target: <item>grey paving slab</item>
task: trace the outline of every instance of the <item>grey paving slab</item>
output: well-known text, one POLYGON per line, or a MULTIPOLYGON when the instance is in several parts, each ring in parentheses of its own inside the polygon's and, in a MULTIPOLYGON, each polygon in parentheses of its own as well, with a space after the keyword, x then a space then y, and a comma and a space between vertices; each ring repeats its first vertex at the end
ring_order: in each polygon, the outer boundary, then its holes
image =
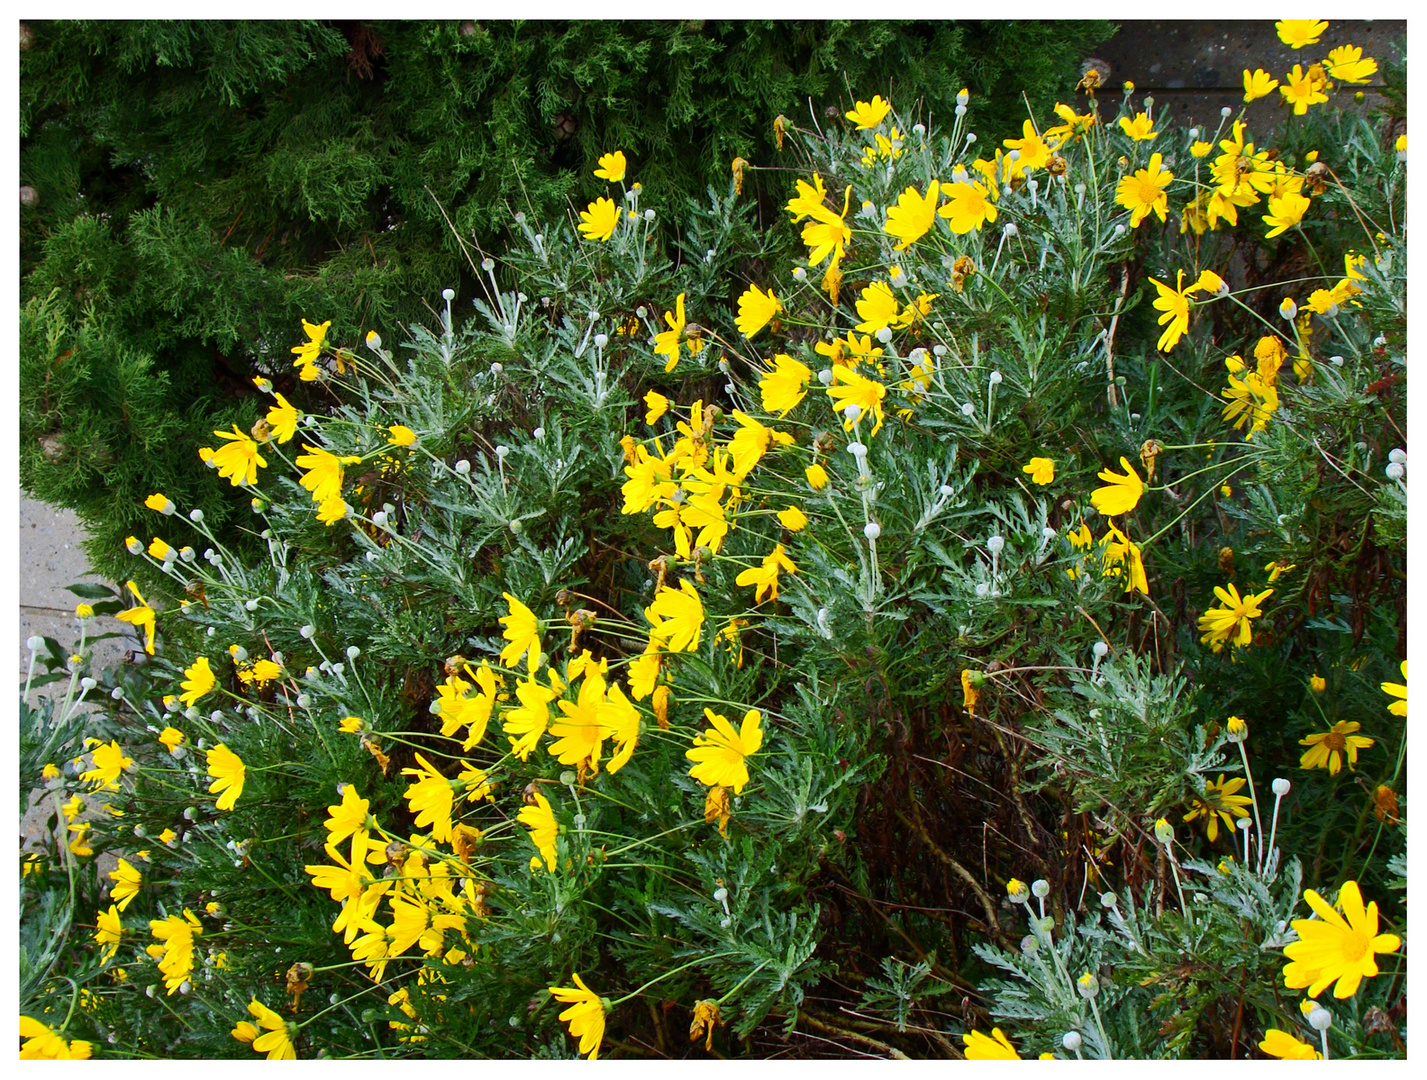
MULTIPOLYGON (((1236 113, 1243 105, 1243 70, 1262 68, 1281 81, 1296 62, 1304 67, 1323 58, 1330 49, 1352 43, 1383 64, 1406 34, 1406 20, 1331 20, 1319 43, 1296 51, 1280 42, 1273 20, 1218 20, 1139 20, 1122 22, 1120 31, 1096 51, 1096 57, 1109 63, 1112 94, 1102 94, 1102 102, 1118 104, 1120 86, 1127 80, 1136 84, 1135 103, 1147 93, 1155 99, 1155 111, 1177 125, 1218 125, 1220 110, 1227 105, 1236 113)), ((1276 90, 1271 96, 1249 104, 1247 117, 1250 129, 1262 140, 1277 129, 1292 112, 1279 105, 1280 96, 1276 90)), ((1367 86, 1357 87, 1365 92, 1364 109, 1381 103, 1381 72, 1367 86)), ((1346 95, 1338 95, 1336 100, 1352 104, 1346 95)))

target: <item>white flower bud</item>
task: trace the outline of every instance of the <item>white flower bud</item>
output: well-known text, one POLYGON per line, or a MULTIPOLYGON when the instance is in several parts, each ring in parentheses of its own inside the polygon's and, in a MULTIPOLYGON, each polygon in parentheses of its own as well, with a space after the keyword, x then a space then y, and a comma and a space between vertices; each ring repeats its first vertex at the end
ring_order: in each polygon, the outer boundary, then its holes
POLYGON ((1086 999, 1092 999, 1098 995, 1100 987, 1098 978, 1092 973, 1086 972, 1076 980, 1077 991, 1086 999))
POLYGON ((80 684, 83 689, 87 691, 96 688, 98 684, 96 680, 90 677, 85 677, 80 680, 80 684))
POLYGON ((868 522, 864 527, 864 534, 869 541, 875 541, 881 536, 881 529, 879 524, 875 522, 868 522))
POLYGON ((1106 892, 1100 896, 1100 900, 1101 906, 1107 909, 1113 908, 1117 905, 1118 899, 1115 893, 1111 892, 1106 892))
POLYGON ((973 144, 977 141, 977 135, 973 132, 969 132, 966 136, 966 142, 968 145, 973 144))
POLYGON ((967 112, 967 106, 959 103, 954 108, 954 114, 958 119, 965 116, 967 112))
POLYGON ((371 563, 379 562, 380 555, 374 551, 369 551, 365 553, 365 560, 371 563))
POLYGON ((889 343, 892 339, 893 335, 892 330, 888 327, 882 327, 876 332, 875 336, 878 341, 883 344, 889 343))
POLYGON ((544 427, 538 426, 532 430, 532 437, 537 441, 542 441, 545 435, 544 427))
POLYGON ((185 546, 179 550, 179 558, 186 563, 193 563, 196 559, 196 551, 190 546, 185 546))
POLYGON ((389 519, 387 513, 383 510, 379 510, 373 513, 372 518, 373 524, 379 527, 386 527, 389 519))
POLYGON ((355 661, 361 654, 361 650, 358 646, 352 645, 345 650, 345 653, 349 661, 355 661))
POLYGON ((1109 653, 1109 646, 1104 640, 1097 640, 1092 647, 1092 652, 1097 659, 1102 659, 1109 653))
POLYGON ((999 555, 1004 549, 1005 545, 1005 541, 1003 537, 999 535, 992 535, 986 542, 987 549, 994 555, 999 555))
POLYGON ((1077 1031, 1069 1031, 1064 1034, 1062 1038, 1062 1045, 1067 1051, 1076 1052, 1082 1047, 1082 1037, 1077 1031))
POLYGON ((1296 317, 1298 309, 1295 301, 1291 298, 1284 298, 1279 307, 1279 312, 1282 318, 1287 321, 1291 321, 1296 317))
MULTIPOLYGON (((1003 233, 1008 239, 1018 235, 1018 227, 1012 222, 1008 222, 1003 229, 1003 233)), ((1013 151, 1013 153, 1018 153, 1017 151, 1013 151)))
POLYGON ((855 403, 850 403, 844 410, 844 414, 847 419, 855 423, 862 417, 862 410, 860 406, 855 403))
POLYGON ((493 362, 489 369, 491 375, 498 377, 503 373, 503 365, 499 362, 493 362))
POLYGON ((1032 894, 1039 899, 1046 897, 1049 893, 1050 889, 1049 883, 1044 879, 1037 879, 1032 883, 1031 888, 1032 894))
POLYGON ((975 405, 970 402, 966 402, 961 407, 961 411, 963 415, 969 418, 975 415, 975 405))
POLYGON ((315 627, 311 624, 304 624, 299 631, 300 635, 305 639, 311 639, 315 634, 315 627))
POLYGON ((191 520, 196 523, 200 523, 205 519, 201 509, 196 508, 189 512, 190 521, 191 520))
POLYGON ((245 601, 244 606, 247 611, 251 612, 257 610, 259 602, 256 598, 245 601))
POLYGON ((38 651, 44 647, 44 640, 42 636, 36 635, 32 635, 26 640, 27 647, 32 651, 38 651))
POLYGON ((297 695, 296 704, 301 708, 306 709, 310 707, 311 703, 311 696, 305 693, 297 695))
POLYGON ((1274 794, 1279 797, 1287 795, 1291 789, 1291 785, 1290 781, 1284 778, 1275 778, 1272 782, 1271 788, 1274 794))
POLYGON ((471 467, 470 462, 465 459, 460 459, 455 464, 454 468, 457 473, 463 475, 469 474, 471 467))
POLYGON ((860 442, 855 441, 848 444, 846 451, 856 458, 860 459, 866 456, 867 452, 867 447, 860 442))
POLYGON ((807 278, 807 272, 805 268, 801 266, 796 266, 791 273, 794 279, 800 282, 806 282, 807 278))
POLYGON ((1398 481, 1402 480, 1406 472, 1405 468, 1401 463, 1395 462, 1390 462, 1386 467, 1385 472, 1389 479, 1398 481))
POLYGON ((608 335, 604 333, 599 333, 594 336, 593 340, 596 347, 603 350, 608 344, 608 335))
POLYGON ((1315 1005, 1308 1015, 1308 1023, 1315 1031, 1324 1032, 1331 1027, 1333 1019, 1331 1013, 1320 1005, 1315 1005))
POLYGON ((1390 462, 1406 465, 1407 461, 1407 456, 1405 450, 1395 447, 1388 452, 1388 458, 1390 462))
POLYGON ((496 456, 502 460, 508 456, 511 452, 509 447, 499 443, 495 448, 496 456))
POLYGON ((990 592, 990 585, 982 581, 975 586, 975 595, 979 598, 986 598, 990 592))
POLYGON ((926 132, 925 125, 918 123, 913 125, 912 132, 920 138, 924 136, 926 132))
POLYGON ((1233 108, 1226 106, 1221 109, 1221 117, 1226 119, 1233 115, 1233 108))
POLYGON ((948 351, 946 346, 941 344, 935 344, 932 350, 934 356, 941 358, 945 356, 948 351))
POLYGON ((644 210, 644 218, 646 222, 654 222, 656 219, 656 213, 652 208, 644 210))
POLYGON ((1125 234, 1126 230, 1125 226, 1121 223, 1115 225, 1113 232, 1115 238, 1119 238, 1125 234))
POLYGON ((818 373, 818 378, 820 383, 825 386, 831 385, 833 378, 833 372, 827 368, 823 368, 818 373))
POLYGON ((992 385, 999 385, 1003 380, 1003 375, 998 371, 992 371, 989 376, 989 383, 992 385))

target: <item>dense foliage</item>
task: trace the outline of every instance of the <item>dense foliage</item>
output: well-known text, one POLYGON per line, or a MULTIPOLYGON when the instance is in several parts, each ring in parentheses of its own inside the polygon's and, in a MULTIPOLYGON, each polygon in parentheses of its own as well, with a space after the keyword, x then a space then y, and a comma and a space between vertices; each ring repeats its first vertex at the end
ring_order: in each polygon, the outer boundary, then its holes
POLYGON ((182 604, 156 610, 134 585, 84 606, 84 633, 106 616, 188 629, 144 664, 96 674, 53 641, 33 646, 70 694, 57 707, 22 705, 22 787, 39 782, 71 839, 33 856, 22 880, 22 1008, 39 1040, 133 1056, 655 1056, 855 1053, 919 1057, 1405 1056, 1406 149, 1399 118, 1340 112, 1329 97, 1378 70, 1338 50, 1282 84, 1311 102, 1267 152, 1232 115, 1215 132, 1159 128, 1150 102, 1096 86, 996 146, 974 139, 964 90, 949 120, 900 112, 875 95, 826 125, 777 121, 774 144, 668 232, 636 154, 603 147, 597 196, 575 222, 520 212, 500 259, 465 248, 473 318, 450 288, 430 320, 356 341, 316 312, 258 367, 264 415, 167 453, 197 453, 211 485, 248 517, 260 557, 235 552, 189 501, 150 491, 131 558, 170 578, 182 604), (760 172, 793 221, 769 233, 747 191, 760 172), (276 379, 292 370, 326 399, 291 400, 276 379), (77 697, 104 703, 99 718, 75 715, 77 697))
MULTIPOLYGON (((239 544, 238 524, 189 458, 157 452, 236 422, 247 429, 262 408, 247 380, 277 354, 300 317, 326 311, 344 339, 428 318, 430 298, 452 284, 466 296, 475 288, 456 236, 499 250, 516 209, 539 219, 562 217, 597 188, 588 170, 614 144, 640 160, 647 205, 679 220, 711 181, 723 188, 734 157, 763 162, 774 151, 770 119, 783 113, 804 127, 850 107, 850 87, 890 87, 931 116, 950 115, 959 85, 977 92, 976 118, 990 134, 1019 128, 1023 89, 1041 110, 1074 85, 1080 61, 1112 28, 1104 22, 736 22, 695 20, 647 22, 33 22, 23 28, 21 59, 21 478, 33 495, 76 509, 93 534, 94 566, 120 576, 119 540, 143 525, 134 508, 155 488, 204 509, 213 530, 239 544)), ((776 221, 783 186, 752 176, 763 225, 776 221)))

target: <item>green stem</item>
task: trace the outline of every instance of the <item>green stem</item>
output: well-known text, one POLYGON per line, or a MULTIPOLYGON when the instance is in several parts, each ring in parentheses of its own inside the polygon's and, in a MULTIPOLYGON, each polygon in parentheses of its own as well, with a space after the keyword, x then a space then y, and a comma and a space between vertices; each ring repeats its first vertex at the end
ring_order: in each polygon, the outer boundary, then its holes
POLYGON ((611 1008, 637 996, 650 987, 687 969, 701 964, 723 958, 738 955, 733 950, 708 956, 701 956, 679 967, 664 973, 650 980, 635 990, 611 1002, 611 1008))

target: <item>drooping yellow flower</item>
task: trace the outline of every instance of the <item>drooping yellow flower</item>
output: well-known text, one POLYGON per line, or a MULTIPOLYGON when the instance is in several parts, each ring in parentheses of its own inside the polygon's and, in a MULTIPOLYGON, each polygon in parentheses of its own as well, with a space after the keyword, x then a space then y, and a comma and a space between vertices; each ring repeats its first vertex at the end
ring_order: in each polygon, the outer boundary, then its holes
POLYGON ((114 618, 144 630, 144 648, 147 655, 153 655, 156 626, 156 612, 146 604, 134 581, 126 581, 126 586, 138 602, 136 606, 116 614, 114 618))
POLYGON ((409 448, 415 445, 418 437, 415 431, 404 425, 388 425, 389 434, 388 443, 401 448, 409 448))
POLYGON ((736 584, 743 586, 756 586, 755 603, 762 603, 766 594, 775 600, 778 595, 778 577, 780 570, 792 574, 797 572, 797 567, 786 555, 782 544, 778 544, 770 554, 763 559, 759 567, 749 568, 740 573, 736 579, 736 584))
POLYGON ((658 391, 650 390, 644 395, 643 400, 646 407, 645 423, 652 426, 661 417, 666 413, 669 407, 669 399, 658 391))
POLYGON ((612 183, 619 183, 625 178, 627 167, 627 160, 625 154, 621 151, 617 150, 603 155, 598 159, 598 166, 593 173, 595 177, 606 180, 612 183))
MULTIPOLYGON (((79 794, 75 793, 69 800, 62 804, 61 809, 67 822, 73 822, 78 815, 85 809, 85 803, 79 794)), ((58 770, 55 770, 57 775, 58 777, 58 770)))
POLYGON ((508 668, 512 668, 522 655, 526 655, 528 671, 533 674, 538 669, 542 648, 539 633, 539 623, 534 613, 519 600, 507 592, 503 596, 509 607, 509 614, 497 620, 505 628, 501 635, 509 644, 504 646, 499 656, 500 663, 508 668))
POLYGON ((1131 227, 1137 228, 1146 216, 1153 212, 1164 222, 1168 205, 1167 188, 1174 178, 1174 174, 1162 167, 1162 156, 1156 152, 1150 158, 1146 168, 1138 170, 1132 175, 1121 178, 1116 188, 1116 203, 1131 211, 1131 227))
POLYGON ((1324 64, 1328 75, 1344 83, 1355 84, 1367 83, 1378 68, 1377 62, 1372 58, 1363 58, 1361 48, 1349 44, 1330 50, 1324 64))
POLYGON ((897 204, 888 208, 884 232, 898 239, 895 250, 905 250, 929 231, 934 223, 938 208, 940 185, 937 180, 932 180, 925 196, 920 195, 914 186, 907 187, 900 196, 897 204))
POLYGON ((1235 585, 1231 583, 1224 587, 1216 586, 1213 592, 1223 606, 1206 610, 1198 619, 1198 628, 1202 631, 1201 642, 1210 645, 1214 652, 1221 651, 1225 643, 1232 643, 1236 648, 1251 645, 1253 637, 1251 620, 1262 615, 1259 605, 1275 591, 1268 589, 1258 594, 1245 594, 1241 597, 1235 585))
POLYGON ((823 466, 817 462, 805 468, 805 476, 809 485, 815 490, 821 490, 826 487, 829 481, 829 475, 823 466))
POLYGON ((784 510, 777 512, 776 516, 781 524, 791 532, 798 532, 804 529, 808 523, 808 519, 801 509, 795 506, 791 505, 784 510))
POLYGON ((211 454, 211 461, 216 467, 221 478, 229 479, 232 486, 256 485, 258 467, 266 467, 268 461, 259 454, 256 441, 249 435, 240 431, 235 424, 231 433, 215 430, 212 434, 229 441, 211 454))
POLYGON ((622 210, 612 199, 601 197, 588 204, 585 210, 580 212, 579 232, 588 240, 606 242, 611 238, 623 214, 622 210))
POLYGON ((1375 745, 1372 738, 1352 734, 1362 728, 1358 721, 1337 721, 1330 731, 1315 733, 1299 740, 1299 744, 1310 748, 1301 755, 1300 767, 1306 769, 1326 767, 1331 775, 1338 775, 1345 759, 1350 771, 1354 770, 1359 750, 1375 745))
POLYGON ((1389 712, 1393 715, 1405 718, 1407 714, 1406 662, 1402 661, 1400 667, 1403 683, 1382 682, 1379 687, 1383 692, 1396 699, 1387 706, 1389 712))
POLYGON ((1294 115, 1305 115, 1310 105, 1328 102, 1327 94, 1323 92, 1321 82, 1313 77, 1311 73, 1304 73, 1300 65, 1296 63, 1286 77, 1286 84, 1279 86, 1279 92, 1286 103, 1293 105, 1294 115))
POLYGON ((38 1020, 22 1014, 19 1019, 19 1036, 23 1040, 19 1052, 19 1060, 89 1060, 92 1056, 92 1043, 81 1040, 66 1041, 63 1037, 38 1020))
POLYGON ((939 208, 938 213, 948 219, 951 231, 958 235, 964 235, 996 220, 999 212, 990 197, 987 186, 979 182, 957 182, 945 186, 942 192, 948 196, 948 202, 939 208))
POLYGON ((315 364, 321 353, 327 331, 331 324, 330 319, 319 325, 314 325, 303 319, 302 324, 308 338, 307 342, 290 350, 297 357, 292 366, 301 368, 299 377, 303 381, 314 381, 317 375, 315 364))
POLYGON ((1178 272, 1177 286, 1173 288, 1153 278, 1150 279, 1159 293, 1152 306, 1163 313, 1157 321, 1165 328, 1157 342, 1157 350, 1169 353, 1188 329, 1191 304, 1188 297, 1202 287, 1197 280, 1186 288, 1183 284, 1184 270, 1178 272))
POLYGON ((120 912, 124 911, 138 894, 142 881, 142 873, 122 857, 118 861, 116 868, 107 875, 115 882, 111 889, 111 900, 116 903, 120 912))
POLYGON ((1071 142, 1077 141, 1092 130, 1099 120, 1098 113, 1094 110, 1086 114, 1077 114, 1072 107, 1058 102, 1053 110, 1063 123, 1050 128, 1044 132, 1043 137, 1047 145, 1057 150, 1071 142))
POLYGON ((696 651, 700 642, 704 611, 698 592, 687 579, 681 579, 677 590, 666 587, 660 589, 645 613, 651 624, 649 635, 651 642, 657 642, 663 650, 670 652, 696 651))
POLYGON ((184 672, 185 680, 180 683, 184 693, 179 696, 179 701, 188 706, 192 706, 201 698, 213 690, 216 685, 216 678, 211 669, 207 656, 200 656, 184 672))
MULTIPOLYGON (((681 292, 677 298, 674 312, 666 311, 664 317, 668 329, 657 334, 655 338, 654 354, 669 357, 664 370, 672 373, 681 356, 681 345, 687 325, 684 306, 685 294, 681 292)), ((689 338, 687 345, 689 353, 692 357, 702 351, 703 343, 702 338, 689 338)))
POLYGON ((430 827, 433 841, 444 844, 450 840, 452 824, 451 818, 455 794, 450 781, 421 754, 417 753, 415 757, 419 767, 402 769, 402 774, 417 777, 417 782, 408 786, 404 794, 413 813, 417 814, 415 824, 418 829, 430 827))
POLYGON ((1362 980, 1379 974, 1375 954, 1396 952, 1402 944, 1398 935, 1378 933, 1379 918, 1376 901, 1364 908, 1358 883, 1350 880, 1343 884, 1338 897, 1341 913, 1328 903, 1314 890, 1305 890, 1304 898, 1319 918, 1294 920, 1292 924, 1300 939, 1284 948, 1284 955, 1291 961, 1284 969, 1285 984, 1290 989, 1308 988, 1309 997, 1315 997, 1334 982, 1334 998, 1343 999, 1353 996, 1362 980))
POLYGON ((976 1030, 962 1036, 965 1047, 965 1056, 967 1060, 975 1061, 982 1060, 1021 1060, 1020 1056, 1002 1030, 994 1027, 990 1037, 976 1030))
MULTIPOLYGON (((347 783, 343 789, 341 803, 327 806, 329 817, 323 822, 327 833, 327 843, 337 845, 347 838, 360 833, 365 838, 370 811, 370 800, 360 798, 355 784, 347 783)), ((360 847, 362 843, 358 842, 354 846, 360 847)))
POLYGON ((525 806, 519 812, 517 818, 520 823, 530 829, 530 838, 540 855, 531 859, 531 869, 537 869, 542 864, 551 873, 555 873, 557 858, 556 844, 558 835, 558 827, 551 804, 543 794, 537 791, 533 793, 534 804, 525 806))
POLYGON ((1053 482, 1055 478, 1055 463, 1053 459, 1041 457, 1032 457, 1022 470, 1025 474, 1029 474, 1033 483, 1044 486, 1053 482))
POLYGON ((270 407, 265 417, 265 421, 271 430, 272 434, 280 444, 284 444, 294 437, 297 423, 301 414, 280 392, 275 392, 274 396, 279 404, 270 407))
POLYGON ((222 810, 232 810, 244 787, 246 771, 243 761, 222 742, 206 751, 207 769, 208 775, 216 781, 207 789, 213 794, 221 794, 216 803, 216 808, 222 810))
POLYGON ((1153 131, 1153 121, 1145 112, 1139 112, 1132 118, 1121 116, 1118 123, 1122 131, 1134 141, 1148 141, 1157 138, 1159 132, 1153 131))
POLYGON ((1111 524, 1100 542, 1102 546, 1102 576, 1121 578, 1125 592, 1138 591, 1147 596, 1148 592, 1147 578, 1144 568, 1141 549, 1119 529, 1111 524))
POLYGON ((1136 507, 1146 487, 1126 457, 1120 456, 1121 467, 1126 470, 1124 475, 1114 473, 1105 468, 1096 475, 1109 486, 1098 488, 1091 495, 1092 506, 1107 517, 1115 517, 1129 512, 1136 507))
POLYGON ((297 1056, 292 1039, 292 1034, 286 1021, 277 1013, 253 998, 248 1007, 249 1012, 267 1033, 254 1038, 251 1044, 254 1051, 267 1054, 267 1060, 296 1060, 297 1056))
POLYGON ((1295 50, 1300 49, 1308 45, 1317 44, 1322 34, 1328 27, 1328 21, 1312 19, 1286 19, 1276 22, 1275 26, 1281 41, 1295 50))
POLYGON ((845 114, 846 118, 854 123, 859 131, 872 129, 881 124, 891 110, 891 104, 877 95, 869 102, 857 101, 855 109, 845 114))
POLYGON ((1251 73, 1248 69, 1244 69, 1243 76, 1243 83, 1245 90, 1243 100, 1246 104, 1267 96, 1279 86, 1279 82, 1263 69, 1256 69, 1251 73))
POLYGON ((539 684, 533 677, 517 683, 515 691, 519 706, 508 711, 504 718, 503 729, 511 745, 511 752, 525 762, 544 734, 550 721, 549 705, 559 694, 559 690, 539 684))
POLYGON ((118 778, 123 771, 133 764, 133 759, 125 756, 122 749, 116 740, 112 740, 107 744, 98 745, 92 752, 93 767, 80 775, 80 780, 89 784, 92 790, 119 790, 118 778))
POLYGON ((818 266, 831 255, 833 269, 838 266, 852 240, 852 229, 844 222, 848 211, 852 187, 848 185, 845 192, 843 209, 841 215, 822 205, 814 206, 810 211, 811 221, 802 229, 801 238, 809 250, 808 261, 809 266, 818 266))
POLYGON ((96 912, 96 931, 92 938, 103 950, 101 958, 105 963, 114 956, 122 939, 123 927, 118 907, 111 903, 109 910, 96 912))
POLYGON ((319 504, 340 499, 344 473, 343 466, 360 462, 361 456, 337 456, 324 449, 302 444, 306 453, 295 457, 294 462, 300 469, 308 470, 298 479, 301 486, 310 492, 313 502, 319 504))
POLYGON ((603 1000, 586 986, 577 973, 572 975, 577 988, 553 987, 546 988, 556 1001, 571 1005, 559 1014, 559 1019, 567 1023, 570 1035, 579 1038, 579 1052, 589 1060, 597 1060, 605 1028, 605 1006, 603 1000))
POLYGON ((684 756, 695 763, 688 773, 692 778, 708 786, 731 787, 735 795, 740 794, 749 780, 746 759, 761 748, 764 736, 760 710, 752 709, 746 712, 740 728, 736 731, 726 717, 705 708, 705 715, 712 727, 694 737, 693 746, 684 756))
POLYGON ((762 375, 758 384, 764 409, 771 413, 778 412, 780 418, 786 416, 788 412, 803 400, 813 376, 811 371, 807 366, 785 354, 777 354, 772 358, 773 370, 762 375))
POLYGON ((1310 205, 1310 198, 1290 192, 1280 197, 1269 198, 1269 212, 1264 215, 1264 224, 1272 226, 1265 238, 1272 238, 1299 224, 1310 205))
POLYGON ((1265 1031, 1265 1038, 1258 1043, 1259 1048, 1266 1054, 1272 1057, 1285 1060, 1322 1060, 1322 1054, 1312 1046, 1301 1041, 1290 1033, 1271 1028, 1265 1031))
POLYGON ((1207 781, 1205 795, 1191 797, 1191 809, 1181 820, 1188 822, 1200 817, 1205 817, 1208 838, 1211 843, 1217 840, 1220 820, 1233 836, 1235 818, 1247 818, 1249 814, 1248 808, 1252 800, 1247 796, 1235 794, 1248 782, 1242 777, 1235 777, 1228 780, 1221 774, 1216 781, 1207 781))
POLYGON ((783 306, 770 288, 765 294, 757 285, 751 285, 738 299, 738 312, 735 322, 738 329, 745 338, 751 338, 777 315, 783 311, 783 306))
POLYGON ((193 971, 194 951, 193 938, 202 932, 200 921, 186 907, 180 915, 170 915, 161 920, 150 920, 150 932, 158 943, 145 947, 149 956, 159 960, 158 968, 163 976, 167 993, 172 996, 188 978, 193 971))

